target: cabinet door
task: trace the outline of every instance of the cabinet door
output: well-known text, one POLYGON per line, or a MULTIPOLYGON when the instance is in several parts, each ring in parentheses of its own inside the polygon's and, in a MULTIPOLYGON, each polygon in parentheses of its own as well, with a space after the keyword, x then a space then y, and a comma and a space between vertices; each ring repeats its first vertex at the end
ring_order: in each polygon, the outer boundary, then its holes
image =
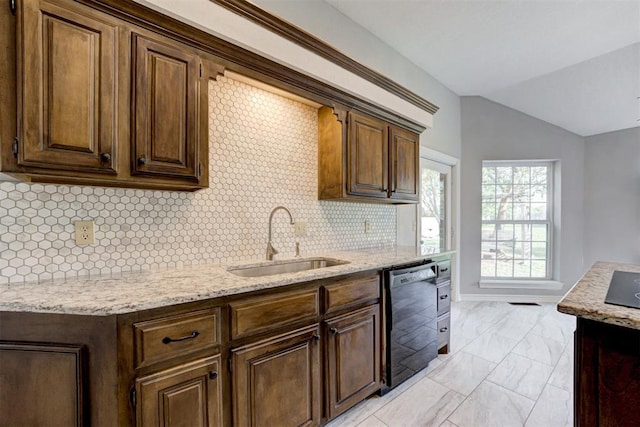
POLYGON ((333 418, 351 407, 376 391, 380 388, 380 338, 381 333, 379 319, 380 308, 378 304, 343 316, 333 318, 326 321, 328 339, 326 349, 327 359, 328 417, 333 418))
POLYGON ((136 408, 137 426, 142 427, 173 426, 210 427, 223 425, 222 414, 223 409, 220 370, 221 361, 220 354, 136 379, 136 390, 138 398, 136 408))
POLYGON ((116 122, 116 25, 104 15, 78 4, 59 2, 64 7, 37 0, 25 0, 18 3, 18 62, 21 87, 18 98, 18 107, 21 111, 18 164, 32 167, 115 174, 116 122))
POLYGON ((388 134, 387 125, 383 121, 354 113, 349 113, 348 126, 349 131, 348 138, 348 150, 347 169, 348 183, 347 190, 349 194, 371 197, 387 198, 388 186, 388 134))
POLYGON ((200 133, 198 121, 199 113, 200 60, 196 54, 192 53, 184 47, 165 40, 160 42, 135 34, 132 36, 133 54, 134 80, 133 84, 134 108, 133 112, 135 127, 132 132, 133 143, 132 156, 132 173, 136 174, 172 178, 180 178, 198 181, 200 170, 198 155, 200 133))
POLYGON ((396 127, 391 127, 390 130, 390 197, 394 199, 417 201, 419 184, 418 182, 419 170, 419 136, 413 133, 396 127))
POLYGON ((86 413, 88 397, 86 391, 86 348, 80 346, 48 344, 16 343, 0 343, 0 426, 83 426, 89 424, 89 418, 86 413))
POLYGON ((233 350, 233 425, 258 427, 263 426, 315 426, 321 423, 321 379, 320 375, 319 326, 313 326, 271 338, 233 350))

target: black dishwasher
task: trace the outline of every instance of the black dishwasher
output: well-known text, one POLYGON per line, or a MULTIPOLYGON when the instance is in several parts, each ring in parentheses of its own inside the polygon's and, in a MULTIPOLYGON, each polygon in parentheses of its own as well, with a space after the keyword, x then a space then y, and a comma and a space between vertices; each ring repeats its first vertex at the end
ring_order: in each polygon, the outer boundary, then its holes
POLYGON ((437 318, 437 290, 436 286, 437 272, 437 263, 427 263, 422 265, 386 270, 384 275, 386 331, 386 369, 383 387, 380 394, 385 393, 427 366, 429 362, 437 357, 438 347, 437 318))

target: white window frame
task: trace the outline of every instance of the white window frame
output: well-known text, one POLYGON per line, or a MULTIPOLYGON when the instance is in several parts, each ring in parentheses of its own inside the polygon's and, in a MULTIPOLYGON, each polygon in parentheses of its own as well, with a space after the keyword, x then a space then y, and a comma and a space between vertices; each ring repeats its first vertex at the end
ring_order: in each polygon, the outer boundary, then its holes
POLYGON ((554 177, 556 162, 552 160, 499 160, 497 161, 483 161, 481 170, 485 167, 512 167, 525 166, 530 167, 543 166, 547 167, 547 196, 546 194, 547 206, 546 219, 542 220, 481 220, 481 225, 490 224, 511 224, 515 225, 522 224, 541 224, 547 226, 546 267, 545 277, 538 278, 526 277, 517 277, 513 276, 509 277, 497 277, 481 276, 479 283, 480 288, 507 288, 530 289, 560 289, 563 285, 559 282, 553 280, 554 262, 554 220, 555 186, 554 177))

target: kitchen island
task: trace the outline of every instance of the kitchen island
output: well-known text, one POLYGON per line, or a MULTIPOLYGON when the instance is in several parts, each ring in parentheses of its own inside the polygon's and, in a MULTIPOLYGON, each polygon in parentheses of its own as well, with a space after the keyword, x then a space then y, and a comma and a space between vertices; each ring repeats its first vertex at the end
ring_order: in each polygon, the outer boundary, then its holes
POLYGON ((575 426, 640 426, 640 411, 637 410, 640 399, 640 309, 608 304, 605 300, 614 271, 622 271, 640 273, 640 266, 636 265, 601 262, 596 262, 558 304, 558 311, 578 317, 575 338, 574 398, 575 426))

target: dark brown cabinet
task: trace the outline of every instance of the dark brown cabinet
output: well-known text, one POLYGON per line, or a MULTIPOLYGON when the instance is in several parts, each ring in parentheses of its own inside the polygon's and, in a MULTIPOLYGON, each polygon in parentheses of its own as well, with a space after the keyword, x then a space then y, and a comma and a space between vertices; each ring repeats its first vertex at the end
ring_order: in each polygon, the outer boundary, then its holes
POLYGON ((348 113, 348 130, 349 134, 347 145, 348 154, 347 158, 348 172, 348 193, 352 195, 360 195, 370 197, 386 198, 388 190, 388 131, 386 123, 380 120, 355 113, 348 113))
POLYGON ((321 107, 318 111, 319 140, 318 145, 318 199, 325 200, 368 201, 387 203, 418 203, 419 156, 419 136, 412 132, 399 128, 379 119, 359 113, 326 107, 321 107))
POLYGON ((419 136, 413 133, 390 125, 389 131, 390 141, 390 157, 389 161, 390 169, 390 198, 404 200, 418 200, 419 173, 419 136))
POLYGON ((380 386, 380 338, 381 334, 379 317, 380 309, 378 304, 338 317, 329 319, 325 322, 328 336, 326 350, 328 413, 329 418, 335 417, 378 390, 380 386))
POLYGON ((135 312, 102 316, 37 313, 0 312, 0 425, 168 426, 316 426, 324 424, 377 391, 381 387, 382 325, 380 275, 378 271, 367 271, 345 276, 301 283, 287 289, 269 289, 135 312))
POLYGON ((48 344, 16 343, 0 343, 0 426, 16 426, 45 425, 41 422, 46 419, 46 425, 61 426, 83 426, 89 424, 89 418, 85 412, 86 388, 86 374, 84 366, 84 348, 80 346, 48 344))
POLYGON ((137 400, 136 405, 136 423, 138 427, 175 426, 214 427, 223 425, 222 387, 219 374, 221 362, 220 354, 199 360, 136 379, 136 386, 137 400))
POLYGON ((640 330, 577 317, 577 325, 575 335, 574 366, 574 426, 640 426, 640 412, 632 408, 637 408, 640 391, 640 330))
POLYGON ((153 176, 186 178, 197 181, 201 173, 202 165, 199 158, 200 125, 199 104, 200 73, 201 65, 199 57, 182 46, 171 44, 168 40, 156 41, 134 34, 132 39, 134 62, 134 99, 133 114, 135 127, 132 132, 132 171, 136 174, 153 176))
POLYGON ((21 80, 21 90, 18 97, 20 122, 17 152, 17 163, 22 166, 108 174, 116 174, 117 65, 117 24, 107 16, 80 5, 66 4, 62 7, 45 1, 25 0, 18 3, 19 7, 17 14, 18 47, 17 51, 21 80))
POLYGON ((0 99, 7 104, 0 115, 3 126, 0 148, 0 171, 29 181, 194 191, 208 186, 208 80, 217 76, 225 68, 202 51, 73 0, 24 0, 17 3, 16 18, 11 17, 7 7, 0 9, 0 23, 15 24, 15 30, 2 48, 6 61, 16 63, 15 71, 0 66, 3 81, 0 85, 0 99))
POLYGON ((314 325, 243 346, 232 351, 233 380, 233 424, 237 426, 315 426, 321 423, 322 390, 320 356, 320 331, 318 326, 314 325))

